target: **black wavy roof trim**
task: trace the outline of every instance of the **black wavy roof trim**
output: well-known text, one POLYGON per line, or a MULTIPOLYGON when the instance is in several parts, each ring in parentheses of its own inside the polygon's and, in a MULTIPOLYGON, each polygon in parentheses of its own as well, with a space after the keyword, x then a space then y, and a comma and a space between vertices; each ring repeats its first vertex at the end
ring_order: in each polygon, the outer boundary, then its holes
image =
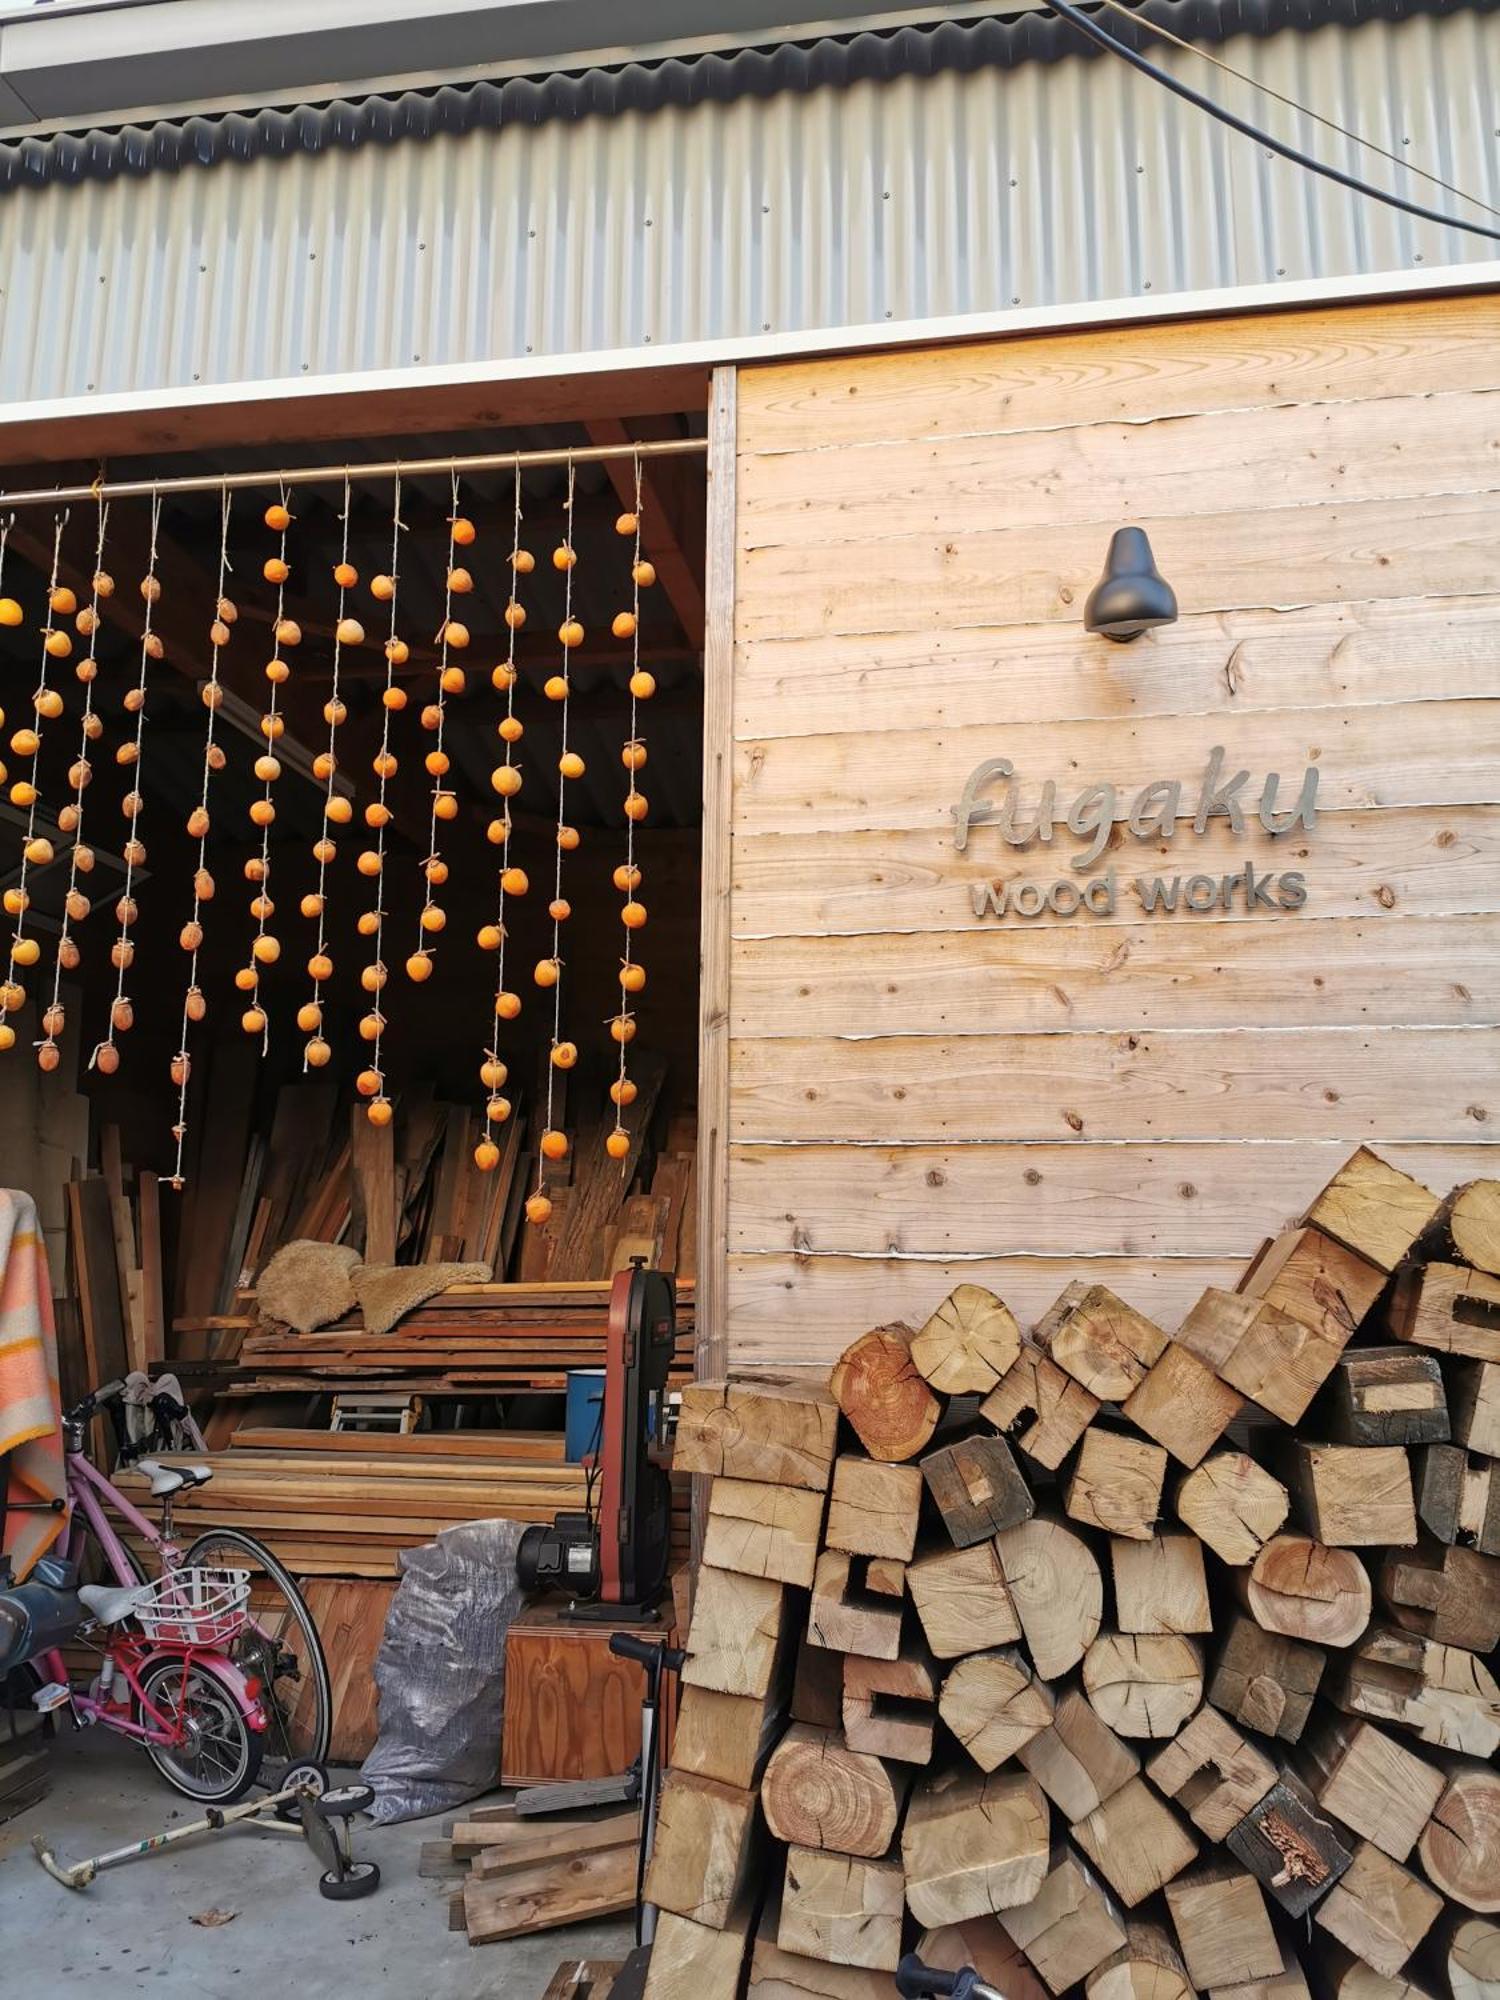
MULTIPOLYGON (((771 47, 401 92, 245 113, 233 112, 0 142, 0 192, 282 157, 549 122, 843 87, 855 82, 1072 59, 1109 59, 1057 15, 1034 12, 835 37, 771 47)), ((1148 0, 1137 11, 1191 40, 1208 41, 1297 29, 1495 10, 1500 0, 1148 0)), ((1109 31, 1149 52, 1163 45, 1110 12, 1109 31)))

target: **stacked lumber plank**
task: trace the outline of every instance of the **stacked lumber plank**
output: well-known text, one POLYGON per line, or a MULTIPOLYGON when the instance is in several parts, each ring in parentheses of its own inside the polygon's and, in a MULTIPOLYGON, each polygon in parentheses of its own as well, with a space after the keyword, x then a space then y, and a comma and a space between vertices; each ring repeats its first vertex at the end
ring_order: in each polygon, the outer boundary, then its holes
MULTIPOLYGON (((560 1283, 457 1285, 413 1310, 389 1333, 371 1334, 356 1317, 308 1335, 260 1322, 250 1313, 195 1324, 221 1331, 232 1326, 238 1334, 238 1358, 217 1371, 218 1393, 239 1397, 289 1392, 326 1393, 342 1385, 430 1394, 492 1394, 562 1391, 568 1370, 603 1367, 606 1357, 610 1279, 560 1283)), ((695 1333, 692 1281, 679 1281, 674 1381, 686 1381, 692 1373, 695 1333)))
POLYGON ((634 1807, 586 1810, 569 1816, 520 1817, 511 1804, 476 1807, 448 1828, 444 1840, 423 1843, 419 1861, 421 1875, 459 1881, 449 1901, 449 1928, 465 1931, 471 1945, 487 1944, 571 1924, 624 1914, 634 1906, 638 1865, 639 1815, 634 1807))
POLYGON ((920 1329, 887 1325, 856 1338, 823 1386, 790 1378, 697 1384, 684 1391, 676 1466, 711 1476, 678 1723, 647 1890, 662 1909, 647 2000, 770 2000, 887 1995, 903 1947, 950 1968, 970 1961, 1011 2000, 1078 1992, 1093 2000, 1289 2000, 1496 1994, 1500 1973, 1500 1694, 1494 1676, 1500 1601, 1500 1181, 1473 1183, 1445 1201, 1362 1149, 1285 1234, 1258 1253, 1235 1291, 1209 1290, 1172 1335, 1100 1285, 1074 1283, 1028 1334, 991 1292, 961 1285, 920 1329))
MULTIPOLYGON (((398 1551, 431 1541, 442 1529, 473 1520, 504 1519, 525 1523, 551 1521, 558 1511, 580 1511, 585 1504, 585 1468, 562 1460, 560 1437, 545 1457, 520 1433, 525 1456, 510 1456, 510 1434, 491 1433, 486 1454, 470 1438, 448 1455, 438 1452, 433 1434, 303 1434, 269 1430, 270 1444, 258 1443, 256 1431, 240 1432, 230 1448, 220 1452, 157 1455, 159 1464, 207 1464, 215 1475, 208 1485, 187 1488, 173 1497, 175 1531, 184 1545, 206 1530, 240 1528, 258 1538, 296 1577, 390 1578, 398 1551)), ((687 1546, 686 1479, 676 1481, 673 1546, 687 1546)), ((128 1495, 148 1512, 153 1509, 141 1474, 125 1470, 118 1475, 128 1495)))

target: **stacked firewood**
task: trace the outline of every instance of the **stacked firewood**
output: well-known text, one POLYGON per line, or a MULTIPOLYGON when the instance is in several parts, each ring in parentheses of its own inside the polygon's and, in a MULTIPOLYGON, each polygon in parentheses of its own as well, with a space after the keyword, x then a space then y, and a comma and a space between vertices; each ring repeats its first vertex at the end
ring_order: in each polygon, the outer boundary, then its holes
POLYGON ((1472 1183, 1445 1200, 1361 1149, 1292 1229, 1259 1252, 1235 1291, 1208 1290, 1171 1336, 1100 1284, 1073 1283, 1027 1337, 991 1292, 961 1285, 920 1330, 887 1325, 853 1341, 828 1381, 737 1379, 685 1389, 676 1467, 712 1475, 676 1736, 646 1890, 661 1914, 647 2000, 771 2000, 888 1996, 903 1948, 949 1969, 968 1962, 1013 2000, 1080 1991, 1097 2000, 1495 1995, 1500 1989, 1500 1694, 1490 1664, 1500 1627, 1500 1181, 1472 1183))

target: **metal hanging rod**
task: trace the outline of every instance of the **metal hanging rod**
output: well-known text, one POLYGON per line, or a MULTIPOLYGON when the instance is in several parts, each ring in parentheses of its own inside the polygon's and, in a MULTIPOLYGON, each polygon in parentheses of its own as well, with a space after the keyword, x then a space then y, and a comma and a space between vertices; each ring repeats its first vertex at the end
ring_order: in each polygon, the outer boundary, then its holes
POLYGON ((352 462, 274 470, 119 481, 0 492, 0 510, 189 493, 290 487, 355 479, 416 478, 428 475, 601 462, 616 459, 647 459, 704 455, 708 449, 705 438, 644 440, 636 444, 588 446, 423 459, 352 462))

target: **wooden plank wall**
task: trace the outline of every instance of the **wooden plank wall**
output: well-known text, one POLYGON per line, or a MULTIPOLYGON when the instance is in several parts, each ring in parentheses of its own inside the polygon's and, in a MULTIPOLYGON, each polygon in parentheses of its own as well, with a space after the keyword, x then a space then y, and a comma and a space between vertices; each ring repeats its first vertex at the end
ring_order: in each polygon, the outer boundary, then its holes
POLYGON ((743 370, 739 382, 729 1025, 728 1347, 737 1363, 822 1361, 869 1323, 924 1314, 963 1277, 994 1285, 1029 1322, 1074 1274, 1105 1280, 1169 1325, 1309 1199, 1345 1153, 1363 1140, 1439 1186, 1486 1170, 1500 1122, 1500 306, 1494 296, 1113 331, 743 370), (1050 776, 1065 797, 1087 781, 1181 777, 1190 813, 1212 745, 1256 775, 1278 770, 1288 804, 1309 761, 1321 772, 1317 829, 1231 839, 1220 824, 1153 849, 1115 828, 1118 870, 1303 869, 1306 909, 1145 917, 1123 894, 1114 917, 975 919, 973 883, 1058 879, 1079 840, 1017 854, 983 825, 955 852, 951 807, 981 758, 1010 757, 1029 805, 1050 776), (1183 607, 1179 624, 1125 647, 1085 635, 1080 617, 1115 526, 1143 524, 1183 607))

